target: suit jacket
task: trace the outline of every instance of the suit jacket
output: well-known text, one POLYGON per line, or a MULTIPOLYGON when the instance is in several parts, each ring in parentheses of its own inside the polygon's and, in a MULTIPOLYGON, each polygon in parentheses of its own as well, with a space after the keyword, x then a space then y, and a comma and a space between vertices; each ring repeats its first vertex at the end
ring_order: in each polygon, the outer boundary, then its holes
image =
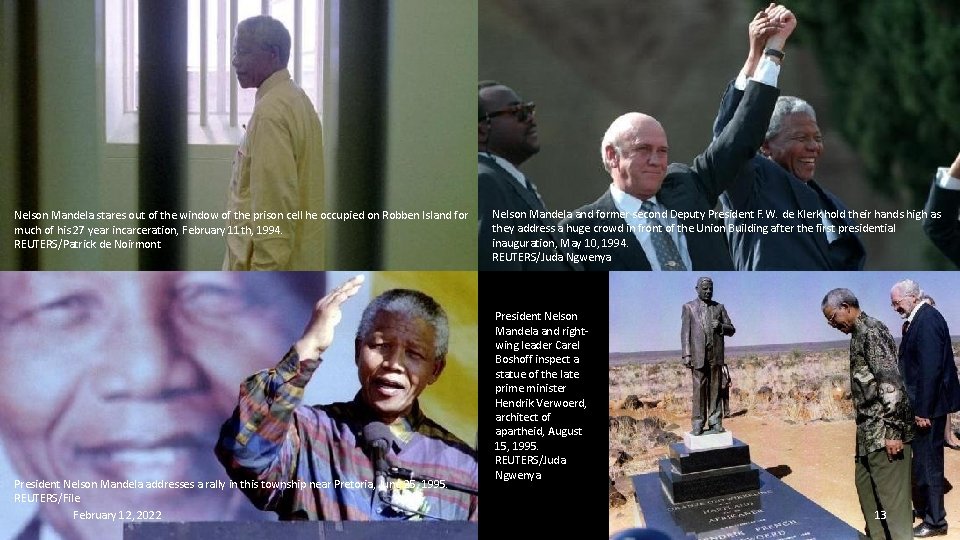
MULTIPOLYGON (((772 160, 758 154, 741 170, 738 178, 721 198, 724 210, 755 211, 754 218, 726 218, 727 235, 733 261, 737 270, 862 270, 865 262, 865 250, 859 237, 854 233, 846 232, 833 242, 828 243, 819 217, 799 217, 798 210, 818 211, 824 208, 819 195, 813 185, 804 182, 772 160), (793 228, 788 232, 771 232, 770 228, 778 223, 793 228), (783 212, 794 212, 794 218, 783 217, 783 212), (799 232, 800 225, 811 228, 806 232, 799 232), (762 227, 768 227, 765 235, 762 227)), ((719 113, 714 125, 715 133, 724 126, 745 94, 730 84, 722 99, 719 113)), ((833 194, 820 186, 826 197, 837 210, 845 212, 849 208, 833 194)), ((837 220, 841 226, 850 226, 856 223, 851 219, 844 217, 837 220)))
POLYGON ((683 304, 682 313, 681 342, 682 356, 685 359, 689 357, 690 367, 702 369, 706 364, 707 333, 713 333, 711 355, 715 364, 724 365, 724 336, 731 336, 735 334, 735 329, 723 305, 713 301, 709 302, 710 311, 708 315, 707 304, 698 299, 683 304), (721 323, 714 332, 711 322, 714 318, 721 323))
POLYGON ((529 216, 531 211, 545 211, 545 207, 531 191, 523 187, 505 170, 492 159, 481 155, 478 159, 478 208, 479 212, 478 269, 482 271, 487 270, 582 270, 582 266, 570 260, 565 249, 560 245, 566 240, 555 219, 547 217, 527 217, 493 218, 493 211, 509 211, 529 216), (517 250, 494 246, 494 242, 517 241, 521 247, 517 250), (514 232, 510 233, 492 230, 494 225, 513 227, 514 232), (493 260, 495 254, 499 255, 516 256, 513 260, 493 260), (521 232, 516 229, 521 226, 532 226, 538 230, 521 232), (547 242, 547 247, 533 247, 533 243, 547 242))
POLYGON ((944 189, 938 186, 935 181, 931 188, 925 208, 928 214, 923 223, 923 229, 937 248, 956 265, 960 267, 960 217, 960 191, 944 189), (935 219, 928 215, 934 212, 940 212, 940 217, 935 219))
MULTIPOLYGON (((660 189, 656 195, 658 202, 670 210, 708 212, 715 208, 720 195, 736 177, 743 164, 752 157, 761 143, 779 92, 776 88, 751 81, 740 106, 736 109, 726 129, 689 165, 675 163, 670 165, 660 189)), ((584 261, 586 270, 652 270, 650 265, 635 234, 630 231, 625 220, 618 217, 602 219, 595 218, 596 211, 617 212, 609 189, 597 200, 574 211, 574 216, 562 222, 572 240, 581 241, 578 251, 583 255, 601 255, 607 259, 602 261, 584 261), (614 232, 599 233, 590 231, 572 233, 568 227, 608 225, 614 227, 614 232)), ((694 232, 684 232, 693 270, 734 270, 723 231, 718 230, 719 220, 708 217, 678 219, 681 225, 694 228, 694 232)))
POLYGON ((935 418, 960 409, 960 384, 954 358, 949 330, 946 322, 937 309, 925 303, 917 311, 899 347, 898 364, 915 415, 924 418, 935 418))

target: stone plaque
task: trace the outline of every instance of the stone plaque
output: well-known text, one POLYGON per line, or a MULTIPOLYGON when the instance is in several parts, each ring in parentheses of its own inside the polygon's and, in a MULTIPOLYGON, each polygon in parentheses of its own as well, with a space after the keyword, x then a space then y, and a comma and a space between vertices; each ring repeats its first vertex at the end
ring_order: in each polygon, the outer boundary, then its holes
POLYGON ((764 470, 760 468, 760 489, 677 504, 671 503, 663 488, 658 473, 648 473, 632 477, 636 498, 647 527, 663 532, 672 539, 707 539, 736 538, 740 540, 756 540, 768 538, 814 540, 854 540, 859 538, 858 531, 764 470))

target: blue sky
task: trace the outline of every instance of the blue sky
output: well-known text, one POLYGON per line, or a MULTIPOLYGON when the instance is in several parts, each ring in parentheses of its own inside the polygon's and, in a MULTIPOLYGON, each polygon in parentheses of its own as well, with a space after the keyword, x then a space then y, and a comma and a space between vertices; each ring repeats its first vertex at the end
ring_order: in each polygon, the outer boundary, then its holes
POLYGON ((828 326, 820 310, 821 299, 830 289, 845 286, 857 296, 864 311, 884 322, 898 338, 902 319, 890 307, 889 290, 895 282, 908 278, 917 281, 923 290, 933 297, 955 335, 960 333, 960 277, 954 272, 611 272, 609 294, 610 330, 610 352, 627 352, 680 349, 681 304, 696 298, 695 285, 699 276, 710 276, 714 282, 714 300, 724 304, 737 332, 725 342, 732 346, 844 340, 845 335, 828 326))

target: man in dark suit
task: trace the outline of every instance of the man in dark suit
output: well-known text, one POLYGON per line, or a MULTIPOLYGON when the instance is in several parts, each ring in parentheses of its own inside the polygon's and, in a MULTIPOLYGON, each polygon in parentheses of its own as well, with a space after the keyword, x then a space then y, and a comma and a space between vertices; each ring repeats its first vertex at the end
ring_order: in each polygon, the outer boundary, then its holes
POLYGON ((765 66, 760 75, 748 83, 744 98, 724 131, 690 164, 668 164, 668 144, 664 129, 654 117, 634 112, 619 116, 608 129, 601 144, 602 162, 612 181, 610 187, 599 199, 576 210, 573 216, 562 222, 575 250, 583 256, 586 270, 732 270, 733 266, 718 215, 712 213, 721 194, 760 145, 778 92, 776 84, 783 46, 797 24, 793 14, 780 5, 775 12, 760 12, 750 24, 751 50, 765 66), (763 55, 765 42, 771 54, 763 55))
POLYGON ((696 288, 698 299, 683 304, 681 334, 682 356, 684 365, 691 370, 693 392, 692 407, 692 434, 696 435, 725 432, 722 426, 723 410, 720 395, 721 378, 724 365, 724 336, 734 336, 735 329, 723 305, 712 300, 713 292, 713 283, 710 277, 700 277, 697 282, 696 288))
MULTIPOLYGON (((777 102, 759 154, 751 160, 721 198, 724 210, 728 211, 725 220, 732 259, 737 270, 862 270, 865 262, 865 250, 858 236, 845 227, 855 226, 844 203, 814 180, 815 167, 824 148, 814 109, 807 102, 792 96, 781 96, 777 102)), ((719 113, 714 125, 714 132, 717 137, 732 117, 744 95, 742 81, 738 80, 730 85, 722 99, 719 113)), ((747 65, 744 70, 750 74, 754 68, 747 65)))
POLYGON ((911 280, 897 282, 891 289, 891 306, 905 321, 903 338, 899 347, 898 364, 915 417, 918 432, 913 443, 913 474, 919 497, 915 502, 915 511, 924 521, 914 529, 914 537, 946 535, 947 525, 943 494, 944 482, 944 435, 947 415, 960 409, 960 384, 954 359, 950 334, 946 321, 935 307, 921 300, 925 295, 917 283, 911 280))
POLYGON ((950 168, 939 168, 936 178, 931 188, 925 209, 928 214, 923 223, 924 230, 933 243, 956 265, 960 267, 960 205, 960 153, 955 160, 950 168))
POLYGON ((548 212, 534 184, 518 169, 519 165, 539 151, 539 143, 534 102, 523 102, 514 90, 496 81, 483 81, 478 84, 478 208, 479 213, 478 270, 582 270, 562 246, 566 238, 560 230, 554 213, 548 212))

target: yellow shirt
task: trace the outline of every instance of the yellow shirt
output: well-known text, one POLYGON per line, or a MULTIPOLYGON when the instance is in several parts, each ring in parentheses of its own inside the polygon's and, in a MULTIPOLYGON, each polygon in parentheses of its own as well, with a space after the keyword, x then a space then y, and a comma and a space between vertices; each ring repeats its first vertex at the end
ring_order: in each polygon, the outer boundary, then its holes
POLYGON ((323 209, 324 177, 322 136, 319 118, 310 100, 291 78, 288 70, 282 69, 269 76, 257 90, 254 110, 234 160, 232 177, 228 193, 227 246, 223 270, 322 270, 324 261, 324 241, 321 220, 308 217, 307 213, 320 213, 323 209))

